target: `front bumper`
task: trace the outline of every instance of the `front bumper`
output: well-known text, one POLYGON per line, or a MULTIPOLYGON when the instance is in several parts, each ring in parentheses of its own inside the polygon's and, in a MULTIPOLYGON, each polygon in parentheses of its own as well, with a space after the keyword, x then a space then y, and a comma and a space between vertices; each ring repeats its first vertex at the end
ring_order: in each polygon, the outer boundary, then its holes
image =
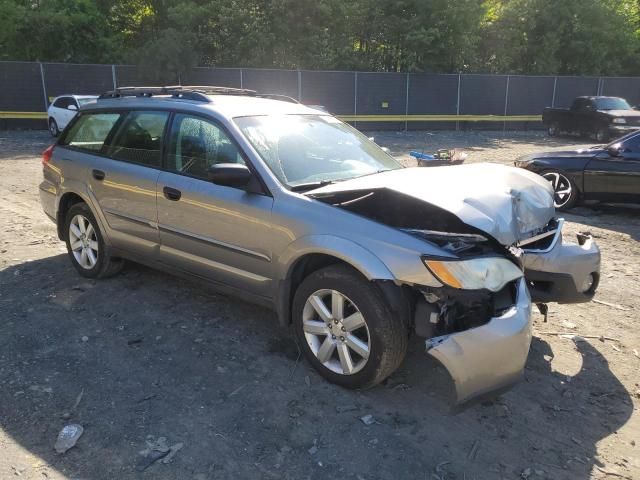
POLYGON ((523 264, 533 303, 545 303, 549 302, 566 303, 577 303, 588 302, 593 298, 599 283, 601 258, 599 249, 592 237, 586 234, 578 235, 578 243, 564 242, 559 228, 557 237, 550 248, 545 250, 524 250, 523 264))
POLYGON ((465 403, 475 397, 506 388, 522 378, 531 340, 531 301, 525 280, 521 278, 518 282, 516 304, 502 315, 494 318, 484 325, 461 332, 426 339, 426 351, 440 362, 448 371, 454 381, 458 404, 465 403))

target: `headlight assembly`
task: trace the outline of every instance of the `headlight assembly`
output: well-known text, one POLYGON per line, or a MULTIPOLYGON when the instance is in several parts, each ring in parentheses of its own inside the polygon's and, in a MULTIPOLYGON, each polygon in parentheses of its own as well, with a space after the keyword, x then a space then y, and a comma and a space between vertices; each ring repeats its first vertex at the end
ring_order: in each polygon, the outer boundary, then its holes
POLYGON ((436 277, 440 282, 453 288, 469 290, 487 289, 493 292, 499 291, 508 283, 523 276, 523 272, 517 266, 507 259, 499 257, 488 257, 465 260, 444 261, 440 260, 434 260, 424 257, 423 261, 425 265, 436 277))

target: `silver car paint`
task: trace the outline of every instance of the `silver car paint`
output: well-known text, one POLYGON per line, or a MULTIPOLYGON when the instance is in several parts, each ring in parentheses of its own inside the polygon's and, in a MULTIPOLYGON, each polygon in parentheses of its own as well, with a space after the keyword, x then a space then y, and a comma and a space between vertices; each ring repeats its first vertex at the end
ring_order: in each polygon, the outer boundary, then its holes
POLYGON ((444 167, 422 168, 408 168, 384 172, 377 175, 365 176, 326 186, 308 193, 314 194, 387 188, 413 197, 451 212, 466 224, 483 231, 504 245, 512 245, 521 240, 529 237, 533 231, 547 224, 554 216, 553 191, 549 183, 537 174, 513 167, 494 164, 483 163, 444 167))
MULTIPOLYGON (((111 160, 58 147, 45 169, 45 180, 41 185, 44 210, 55 219, 60 200, 65 193, 73 192, 85 199, 95 213, 107 242, 136 253, 138 259, 148 262, 168 263, 180 270, 185 270, 236 286, 256 296, 269 299, 278 308, 282 286, 298 260, 309 254, 324 254, 343 259, 371 280, 389 280, 399 284, 441 286, 421 262, 421 255, 455 258, 448 251, 408 234, 284 188, 231 120, 235 116, 280 113, 319 113, 298 105, 254 98, 215 97, 211 104, 181 100, 127 98, 101 101, 85 109, 162 109, 187 112, 216 119, 230 132, 264 182, 268 191, 266 195, 251 194, 136 165, 122 165, 111 160), (186 205, 176 207, 163 198, 163 186, 182 189, 186 205), (91 178, 91 169, 104 169, 108 184, 96 185, 91 178)), ((530 304, 527 290, 521 281, 517 305, 507 314, 473 330, 448 336, 429 348, 430 353, 450 369, 462 400, 516 377, 522 370, 528 349, 530 304)), ((525 231, 544 224, 549 212, 543 199, 549 188, 525 174, 518 177, 507 171, 498 186, 488 183, 472 190, 481 193, 481 203, 466 194, 463 199, 454 190, 438 188, 442 195, 456 198, 439 200, 442 206, 452 208, 460 215, 470 213, 469 224, 481 225, 503 241, 512 243, 525 231), (516 193, 506 185, 507 178, 522 178, 516 193)), ((449 170, 432 169, 397 171, 362 179, 363 189, 368 183, 385 182, 391 176, 397 189, 408 175, 427 181, 436 170, 441 183, 453 181, 461 175, 480 175, 480 167, 469 169, 453 167, 449 170)), ((414 181, 411 194, 418 195, 430 188, 414 181)), ((436 202, 435 195, 429 195, 429 201, 436 202)))
POLYGON ((518 287, 517 304, 501 316, 492 318, 487 324, 462 332, 426 340, 426 351, 443 364, 450 374, 456 387, 457 403, 464 403, 472 398, 494 390, 500 389, 518 381, 522 378, 531 340, 531 302, 525 279, 520 279, 518 287))

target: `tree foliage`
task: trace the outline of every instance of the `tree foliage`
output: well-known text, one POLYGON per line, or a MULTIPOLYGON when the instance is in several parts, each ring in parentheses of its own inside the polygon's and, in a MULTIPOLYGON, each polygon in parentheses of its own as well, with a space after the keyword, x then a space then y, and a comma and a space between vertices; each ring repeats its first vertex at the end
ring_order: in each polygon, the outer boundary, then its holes
POLYGON ((77 62, 125 62, 141 64, 151 71, 181 73, 193 66, 240 66, 317 69, 354 69, 380 71, 473 72, 547 74, 640 74, 640 2, 633 0, 357 0, 107 0, 0 0, 0 59, 77 62))

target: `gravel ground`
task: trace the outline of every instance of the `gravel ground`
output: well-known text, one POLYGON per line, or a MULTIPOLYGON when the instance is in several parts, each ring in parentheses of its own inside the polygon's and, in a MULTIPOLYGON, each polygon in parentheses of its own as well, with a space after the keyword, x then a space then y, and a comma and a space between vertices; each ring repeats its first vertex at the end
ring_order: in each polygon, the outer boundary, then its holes
MULTIPOLYGON (((0 132, 0 351, 0 479, 214 479, 218 478, 353 479, 527 479, 640 478, 640 377, 640 337, 637 326, 640 309, 640 209, 610 206, 580 207, 568 215, 567 232, 591 230, 603 252, 602 280, 596 303, 550 307, 549 323, 534 313, 534 336, 524 381, 499 398, 454 413, 448 406, 453 387, 445 371, 424 354, 421 340, 413 338, 405 364, 385 384, 365 392, 346 391, 323 381, 301 358, 289 332, 278 327, 274 313, 212 292, 203 286, 131 264, 122 275, 101 282, 88 281, 76 275, 50 221, 42 214, 36 189, 41 177, 40 153, 51 140, 45 132, 0 132), (76 447, 61 455, 53 449, 59 430, 70 422, 82 425, 85 430, 76 447), (175 455, 148 466, 149 444, 162 451, 174 445, 175 455), (597 338, 573 339, 547 334, 563 332, 597 338), (368 426, 359 419, 370 414, 375 422, 368 426)), ((491 161, 509 163, 523 153, 578 144, 571 139, 550 140, 537 133, 438 132, 434 134, 378 132, 375 139, 409 164, 408 150, 462 147, 470 154, 468 162, 491 161)))

